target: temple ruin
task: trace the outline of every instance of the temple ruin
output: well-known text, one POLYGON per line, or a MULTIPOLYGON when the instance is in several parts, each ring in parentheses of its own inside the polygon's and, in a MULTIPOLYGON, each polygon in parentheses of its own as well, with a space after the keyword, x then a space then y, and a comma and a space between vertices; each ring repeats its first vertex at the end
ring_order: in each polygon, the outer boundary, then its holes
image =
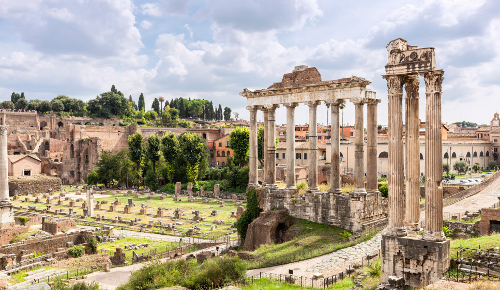
POLYGON ((14 221, 13 206, 10 200, 9 196, 8 173, 8 164, 7 143, 8 127, 5 123, 5 118, 0 118, 0 230, 7 228, 14 225, 14 221))
POLYGON ((380 101, 374 92, 366 88, 371 82, 355 76, 338 80, 322 81, 321 76, 317 69, 302 65, 295 67, 294 71, 283 76, 282 82, 274 84, 267 89, 255 90, 245 89, 239 94, 247 99, 247 108, 250 112, 249 186, 258 186, 257 110, 263 111, 264 117, 264 180, 265 186, 263 211, 286 208, 292 216, 320 223, 334 225, 354 231, 360 231, 368 227, 385 223, 386 217, 382 198, 377 186, 377 153, 376 149, 377 125, 377 105, 380 101), (346 194, 342 194, 340 172, 339 106, 347 100, 355 104, 355 143, 356 151, 355 158, 354 191, 346 194), (300 102, 309 105, 309 152, 308 189, 306 195, 297 195, 295 168, 295 123, 294 118, 295 108, 300 102), (320 192, 318 187, 317 124, 317 107, 322 101, 331 107, 332 130, 330 188, 329 192, 320 192), (286 173, 286 189, 278 189, 276 183, 276 175, 275 110, 281 105, 287 106, 287 120, 286 149, 287 162, 286 173), (367 165, 366 178, 367 182, 365 190, 364 147, 364 122, 363 112, 365 103, 367 107, 367 165))
POLYGON ((387 231, 382 240, 382 282, 388 282, 390 276, 403 277, 406 285, 415 287, 441 279, 449 268, 450 260, 450 242, 445 237, 442 229, 443 225, 442 149, 441 120, 441 88, 444 72, 436 69, 434 48, 420 48, 408 45, 406 40, 399 38, 390 42, 387 47, 389 55, 384 77, 387 81, 388 90, 389 142, 389 174, 388 178, 389 192, 389 218, 387 231), (419 76, 423 76, 426 84, 425 178, 425 223, 423 235, 421 236, 419 222, 420 218, 419 193, 420 176, 419 159, 419 76), (405 104, 406 148, 403 143, 403 85, 406 90, 405 104), (406 188, 405 185, 405 168, 406 170, 406 188))

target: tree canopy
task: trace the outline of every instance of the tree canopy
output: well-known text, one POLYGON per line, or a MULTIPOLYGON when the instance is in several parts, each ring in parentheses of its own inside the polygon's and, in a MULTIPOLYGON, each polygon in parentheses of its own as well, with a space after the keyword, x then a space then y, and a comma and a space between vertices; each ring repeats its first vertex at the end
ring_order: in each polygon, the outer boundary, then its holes
POLYGON ((247 164, 247 160, 249 145, 249 138, 250 132, 248 127, 237 127, 231 131, 229 141, 230 148, 234 151, 234 161, 237 165, 241 166, 245 166, 247 164))

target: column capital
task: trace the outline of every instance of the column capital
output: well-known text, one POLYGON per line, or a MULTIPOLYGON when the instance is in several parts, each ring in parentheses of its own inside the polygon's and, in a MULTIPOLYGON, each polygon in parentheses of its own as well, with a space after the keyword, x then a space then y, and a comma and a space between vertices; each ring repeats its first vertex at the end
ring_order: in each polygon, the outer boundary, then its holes
POLYGON ((321 102, 322 101, 308 101, 304 103, 310 107, 314 107, 318 106, 321 102))
POLYGON ((368 105, 376 105, 382 102, 381 101, 380 99, 366 99, 365 102, 368 105))
POLYGON ((294 108, 298 106, 298 103, 292 102, 288 102, 290 103, 284 103, 283 105, 288 108, 294 108))
POLYGON ((247 106, 246 109, 250 111, 253 111, 258 110, 262 107, 258 106, 247 106))
POLYGON ((338 105, 345 104, 345 99, 333 99, 331 100, 327 100, 327 105, 340 106, 338 105))
POLYGON ((443 70, 438 70, 434 71, 428 72, 424 74, 424 78, 426 86, 426 93, 442 92, 442 81, 444 80, 443 76, 444 72, 443 70))
POLYGON ((405 77, 404 81, 406 93, 406 98, 419 98, 419 76, 415 74, 416 75, 409 75, 405 77))
POLYGON ((388 94, 389 96, 394 95, 402 95, 403 93, 403 77, 399 75, 386 75, 382 77, 387 80, 388 94))
POLYGON ((277 108, 279 108, 279 104, 274 104, 270 105, 267 105, 263 106, 263 110, 273 111, 277 108))
POLYGON ((351 99, 351 102, 356 105, 365 105, 363 104, 367 103, 368 99, 366 98, 357 98, 355 99, 351 99))

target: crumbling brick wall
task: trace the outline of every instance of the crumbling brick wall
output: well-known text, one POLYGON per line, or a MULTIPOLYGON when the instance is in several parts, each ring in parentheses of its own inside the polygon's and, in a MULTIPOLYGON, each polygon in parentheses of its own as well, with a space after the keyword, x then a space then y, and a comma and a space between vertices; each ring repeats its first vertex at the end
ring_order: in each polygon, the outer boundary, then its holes
POLYGON ((43 222, 42 226, 42 230, 48 232, 52 234, 55 234, 64 230, 70 230, 75 228, 76 227, 76 223, 73 219, 67 218, 53 218, 51 219, 47 219, 43 222))
POLYGON ((47 176, 32 176, 34 177, 22 178, 14 178, 16 177, 9 178, 9 193, 12 197, 17 190, 17 194, 22 195, 30 194, 35 193, 46 193, 50 188, 54 191, 61 190, 61 179, 57 177, 47 176))
POLYGON ((483 208, 482 210, 481 208, 481 220, 479 226, 481 235, 490 235, 490 222, 493 221, 500 221, 500 209, 483 208))
MULTIPOLYGON (((18 235, 26 232, 29 230, 27 226, 15 226, 10 228, 0 229, 0 246, 3 245, 9 244, 9 243, 12 239, 18 235)), ((0 248, 0 253, 2 253, 1 249, 0 248)))

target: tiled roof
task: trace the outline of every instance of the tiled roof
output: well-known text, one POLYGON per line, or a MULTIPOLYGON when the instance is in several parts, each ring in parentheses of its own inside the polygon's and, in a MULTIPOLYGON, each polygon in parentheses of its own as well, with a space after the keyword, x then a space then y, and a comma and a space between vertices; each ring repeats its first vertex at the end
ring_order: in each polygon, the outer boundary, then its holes
POLYGON ((8 159, 9 159, 11 163, 14 163, 26 157, 30 157, 36 160, 41 162, 41 161, 38 156, 34 154, 29 154, 31 155, 8 155, 8 159))

